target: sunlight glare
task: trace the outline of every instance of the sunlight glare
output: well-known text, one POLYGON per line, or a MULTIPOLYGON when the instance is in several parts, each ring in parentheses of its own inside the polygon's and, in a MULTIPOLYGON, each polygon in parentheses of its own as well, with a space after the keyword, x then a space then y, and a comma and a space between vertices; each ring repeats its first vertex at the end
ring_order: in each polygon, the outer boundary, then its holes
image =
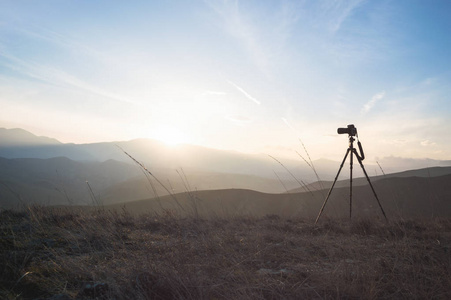
POLYGON ((173 146, 183 143, 187 142, 186 135, 178 129, 170 127, 164 127, 157 129, 154 135, 154 138, 159 140, 168 145, 173 146))

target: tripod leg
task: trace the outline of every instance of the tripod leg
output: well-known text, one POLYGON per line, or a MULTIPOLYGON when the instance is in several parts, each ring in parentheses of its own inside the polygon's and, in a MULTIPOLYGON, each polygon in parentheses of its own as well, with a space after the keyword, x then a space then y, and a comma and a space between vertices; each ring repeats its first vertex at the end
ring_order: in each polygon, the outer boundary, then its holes
POLYGON ((353 147, 350 156, 350 203, 349 201, 350 209, 350 220, 352 217, 352 194, 353 176, 353 155, 354 149, 353 147))
MULTIPOLYGON (((363 171, 369 184, 376 199, 384 217, 387 222, 388 222, 388 220, 380 202, 372 184, 368 176, 361 159, 360 158, 357 154, 358 153, 355 153, 356 156, 363 171)), ((356 150, 355 149, 352 151, 356 152, 356 150)))
POLYGON ((337 174, 332 185, 324 202, 316 219, 315 224, 317 223, 322 213, 329 198, 336 182, 337 180, 348 155, 351 150, 352 149, 348 148, 343 160, 340 166, 337 174))

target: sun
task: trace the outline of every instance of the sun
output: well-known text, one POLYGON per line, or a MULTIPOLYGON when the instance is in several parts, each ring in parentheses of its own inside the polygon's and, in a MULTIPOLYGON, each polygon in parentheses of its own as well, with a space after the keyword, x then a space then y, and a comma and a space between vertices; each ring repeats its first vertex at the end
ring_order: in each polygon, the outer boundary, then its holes
POLYGON ((155 138, 166 144, 170 146, 175 146, 179 144, 184 143, 188 140, 185 134, 181 131, 175 128, 171 127, 161 127, 156 130, 154 134, 154 138, 155 138))

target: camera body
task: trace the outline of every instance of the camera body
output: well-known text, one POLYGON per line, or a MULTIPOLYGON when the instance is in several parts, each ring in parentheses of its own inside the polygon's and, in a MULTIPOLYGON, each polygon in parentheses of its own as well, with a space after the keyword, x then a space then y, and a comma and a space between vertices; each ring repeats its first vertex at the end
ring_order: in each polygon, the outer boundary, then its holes
POLYGON ((347 124, 347 128, 338 128, 337 131, 338 134, 348 134, 350 136, 355 136, 357 133, 357 128, 352 124, 348 125, 347 124))

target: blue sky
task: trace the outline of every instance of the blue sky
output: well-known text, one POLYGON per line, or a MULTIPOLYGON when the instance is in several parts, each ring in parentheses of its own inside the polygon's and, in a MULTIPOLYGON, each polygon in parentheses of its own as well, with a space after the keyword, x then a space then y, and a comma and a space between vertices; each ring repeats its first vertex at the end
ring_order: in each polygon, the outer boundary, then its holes
POLYGON ((253 153, 267 153, 278 156, 292 156, 301 148, 299 137, 303 140, 313 158, 341 159, 347 147, 347 137, 336 134, 336 129, 354 123, 370 160, 386 156, 415 158, 451 159, 450 119, 451 109, 451 1, 444 1, 212 1, 69 1, 41 1, 1 0, 0 8, 0 127, 22 127, 36 134, 54 137, 64 142, 86 142, 124 140, 141 137, 161 139, 169 143, 182 142, 253 153))

